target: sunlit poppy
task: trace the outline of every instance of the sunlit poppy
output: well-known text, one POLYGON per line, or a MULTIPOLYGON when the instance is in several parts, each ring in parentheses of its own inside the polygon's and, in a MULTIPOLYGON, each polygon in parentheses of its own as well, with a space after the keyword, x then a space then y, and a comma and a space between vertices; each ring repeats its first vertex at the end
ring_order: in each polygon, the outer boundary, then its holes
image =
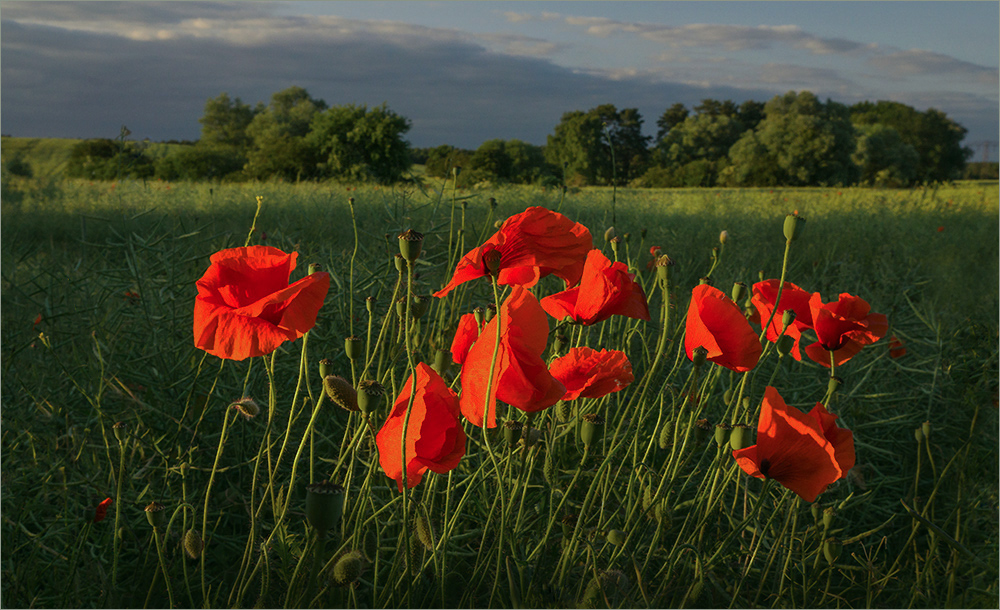
POLYGON ((566 393, 562 396, 562 400, 572 400, 578 398, 596 398, 625 389, 634 379, 631 365, 625 353, 617 350, 605 350, 597 351, 586 346, 570 348, 567 354, 552 361, 549 367, 550 373, 566 387, 566 393))
POLYGON ((693 360, 693 351, 700 347, 707 349, 707 360, 738 372, 745 372, 755 367, 763 350, 757 336, 739 307, 721 291, 707 284, 701 284, 694 288, 686 319, 685 348, 688 358, 693 360))
POLYGON ((476 320, 475 315, 470 312, 461 316, 456 333, 450 348, 454 362, 460 365, 464 363, 469 351, 474 343, 478 338, 480 333, 480 327, 476 320))
POLYGON ((588 325, 607 319, 612 315, 621 315, 632 318, 646 320, 650 319, 646 298, 641 286, 634 281, 634 275, 628 272, 626 265, 620 262, 612 262, 597 248, 588 253, 579 285, 541 299, 541 305, 548 314, 559 320, 569 317, 576 323, 588 325))
POLYGON ((888 330, 888 322, 885 315, 870 312, 870 305, 861 298, 844 293, 839 296, 838 301, 824 304, 819 293, 814 293, 809 301, 813 325, 818 341, 804 348, 808 357, 821 365, 829 367, 832 353, 835 364, 839 366, 861 351, 862 347, 880 340, 888 330))
POLYGON ((107 514, 108 509, 113 503, 113 499, 109 497, 104 500, 96 507, 93 522, 97 523, 105 519, 107 514))
POLYGON ((795 342, 790 354, 797 360, 801 360, 800 341, 802 331, 812 327, 812 320, 809 302, 812 294, 789 282, 785 282, 781 292, 781 301, 775 309, 775 301, 778 291, 778 280, 771 279, 753 284, 751 301, 758 313, 759 324, 764 325, 770 317, 771 322, 767 329, 766 338, 772 342, 776 342, 781 334, 783 325, 782 318, 785 311, 790 310, 794 311, 796 315, 792 324, 786 329, 785 334, 793 338, 795 342), (775 310, 772 318, 772 310, 775 310))

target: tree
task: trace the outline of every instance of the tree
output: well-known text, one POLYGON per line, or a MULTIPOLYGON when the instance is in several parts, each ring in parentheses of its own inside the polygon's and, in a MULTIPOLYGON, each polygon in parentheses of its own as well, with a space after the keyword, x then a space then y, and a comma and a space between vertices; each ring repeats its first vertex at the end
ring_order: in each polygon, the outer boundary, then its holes
POLYGON ((650 138, 641 134, 642 119, 637 109, 632 108, 619 111, 610 103, 586 111, 565 112, 553 135, 549 136, 545 153, 547 162, 564 167, 564 180, 587 184, 609 184, 616 177, 619 185, 624 184, 641 173, 648 157, 648 145, 650 138))
POLYGON ((659 141, 665 136, 677 125, 681 124, 689 116, 689 112, 683 104, 679 103, 675 103, 666 110, 657 121, 658 130, 656 140, 659 141))
POLYGON ((863 184, 879 186, 905 186, 910 184, 916 176, 919 155, 913 147, 903 141, 899 133, 893 128, 880 123, 870 125, 863 125, 858 127, 857 147, 852 159, 859 168, 860 173, 859 180, 863 184))
POLYGON ((104 139, 88 139, 73 146, 67 166, 67 175, 94 180, 113 180, 126 177, 145 178, 153 175, 154 169, 152 162, 145 153, 142 146, 134 142, 124 140, 124 136, 119 140, 104 139))
POLYGON ((320 152, 306 142, 305 136, 309 133, 313 117, 326 108, 325 102, 311 98, 306 90, 300 87, 291 87, 273 95, 270 104, 255 114, 246 131, 251 141, 247 164, 244 171, 250 179, 264 179, 275 177, 291 180, 315 177, 319 172, 320 152))
POLYGON ((854 132, 847 107, 829 100, 824 105, 809 91, 798 93, 792 92, 773 98, 764 106, 765 117, 753 132, 746 132, 729 153, 730 161, 736 168, 727 175, 738 184, 782 184, 794 186, 849 184, 856 182, 857 168, 850 159, 855 147, 854 132), (746 138, 746 143, 739 145, 746 138))
POLYGON ((425 173, 429 176, 433 177, 446 178, 451 177, 453 169, 457 167, 462 168, 468 168, 474 151, 459 149, 450 145, 441 145, 428 151, 425 166, 425 173))
POLYGON ((410 129, 410 121, 392 111, 384 104, 368 110, 366 105, 335 106, 313 115, 306 143, 318 152, 318 175, 340 179, 368 181, 373 180, 384 183, 397 182, 411 165, 409 144, 402 136, 410 129))
POLYGON ((205 145, 230 147, 242 153, 246 150, 250 143, 250 139, 247 133, 247 129, 256 114, 255 110, 245 104, 238 98, 231 100, 226 92, 210 99, 206 102, 203 116, 199 120, 202 126, 200 142, 205 145))

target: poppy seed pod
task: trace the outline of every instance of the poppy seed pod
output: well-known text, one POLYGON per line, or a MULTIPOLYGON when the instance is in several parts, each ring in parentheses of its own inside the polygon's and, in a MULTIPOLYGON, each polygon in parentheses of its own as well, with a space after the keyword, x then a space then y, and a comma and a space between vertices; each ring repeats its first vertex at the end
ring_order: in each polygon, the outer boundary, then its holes
POLYGON ((918 427, 914 429, 914 437, 917 442, 920 443, 924 440, 924 436, 921 427, 918 427))
POLYGON ((692 361, 695 367, 699 368, 706 362, 708 351, 705 347, 698 347, 693 350, 693 354, 692 361))
POLYGON ((581 440, 586 448, 599 442, 602 436, 605 419, 598 414, 588 413, 583 416, 580 431, 581 440))
POLYGON ((735 282, 732 289, 731 295, 734 302, 738 302, 745 299, 748 294, 748 288, 745 282, 735 282))
POLYGON ((843 383, 843 381, 840 377, 836 376, 832 376, 829 378, 827 391, 832 394, 838 390, 843 383))
POLYGON ((497 201, 494 197, 490 197, 488 200, 488 204, 489 204, 491 210, 495 210, 497 206, 497 201))
POLYGON ((318 364, 319 373, 321 379, 325 379, 325 377, 332 374, 332 370, 333 362, 330 360, 325 358, 320 360, 318 364))
POLYGON ((791 309, 786 309, 782 315, 782 327, 783 329, 787 328, 792 325, 796 317, 796 312, 791 309))
POLYGON ((568 342, 567 337, 561 333, 557 333, 554 338, 552 352, 553 350, 553 354, 561 354, 565 346, 568 342))
POLYGON ((506 420, 503 425, 503 432, 505 441, 512 449, 516 446, 522 435, 523 423, 515 420, 506 420))
POLYGON ((396 302, 395 307, 397 315, 401 320, 405 319, 407 308, 407 302, 406 297, 400 297, 396 302))
POLYGON ((355 361, 364 356, 364 341, 361 337, 354 336, 345 338, 345 353, 351 361, 355 361))
POLYGON ((744 447, 749 445, 751 430, 749 426, 742 424, 735 424, 730 432, 729 441, 730 446, 734 451, 738 451, 744 447))
POLYGON ((482 307, 475 307, 472 312, 475 320, 478 326, 481 327, 486 323, 486 310, 482 307))
POLYGON ((329 375, 323 379, 324 391, 329 398, 344 409, 350 411, 359 411, 357 396, 357 392, 353 386, 347 380, 342 377, 333 375, 329 375))
POLYGON ((654 265, 657 273, 657 279, 663 282, 667 282, 670 280, 672 273, 672 268, 676 263, 668 256, 664 254, 657 258, 654 265))
POLYGON ((307 274, 312 275, 320 271, 323 267, 318 263, 310 263, 307 269, 307 274))
POLYGON ((712 285, 712 281, 710 277, 703 277, 699 278, 699 285, 707 285, 711 286, 712 285))
POLYGON ((776 348, 780 356, 783 357, 789 354, 794 347, 795 342, 794 338, 788 335, 781 335, 776 343, 776 348))
POLYGON ((447 371, 452 361, 451 351, 441 348, 436 351, 433 366, 434 369, 438 374, 443 376, 447 371))
POLYGON ((129 425, 125 422, 120 421, 113 424, 113 430, 116 438, 120 443, 124 443, 125 439, 127 438, 129 425))
POLYGON ((712 426, 707 418, 697 419, 694 428, 694 432, 696 444, 703 446, 710 433, 713 429, 712 426))
POLYGON ((357 401, 359 409, 363 414, 368 415, 378 406, 381 399, 385 392, 384 387, 377 380, 364 380, 358 383, 357 396, 357 401))
POLYGON ((724 422, 716 424, 714 432, 716 445, 721 449, 730 439, 730 434, 732 430, 732 426, 724 422))
POLYGON ((413 295, 411 302, 411 308, 412 306, 411 314, 414 319, 419 319, 425 315, 429 309, 431 298, 424 295, 413 295))
POLYGON ((154 501, 145 507, 145 511, 147 520, 152 527, 156 529, 162 529, 166 526, 167 522, 166 506, 158 502, 154 501))
POLYGON ((428 551, 433 551, 435 544, 435 535, 432 522, 422 513, 419 513, 414 520, 414 532, 421 545, 428 551))
POLYGON ((829 538, 823 542, 823 551, 824 555, 830 565, 833 565, 839 557, 842 551, 842 542, 835 538, 829 538))
POLYGON ((805 219, 795 214, 788 214, 785 218, 783 228, 783 232, 785 237, 788 242, 795 241, 801 234, 805 221, 805 219))
POLYGON ((337 526, 341 518, 343 511, 345 491, 343 487, 329 481, 324 481, 306 486, 306 516, 309 524, 319 532, 325 532, 337 526))
POLYGON ((625 542, 627 538, 627 534, 623 531, 616 529, 612 529, 607 532, 606 537, 607 541, 611 543, 616 546, 621 547, 625 542))
POLYGON ((609 242, 611 246, 613 253, 617 256, 619 252, 619 248, 621 241, 622 241, 620 237, 614 236, 609 242))
POLYGON ((837 512, 832 506, 826 508, 823 510, 822 521, 824 530, 828 530, 832 525, 837 512))
POLYGON ((367 296, 365 300, 367 310, 369 314, 374 314, 374 308, 376 300, 374 296, 367 296))
POLYGON ((399 235, 399 241, 400 253, 404 259, 411 263, 417 260, 420 254, 423 239, 424 235, 412 229, 409 229, 399 235))
POLYGON ((353 550, 341 556, 334 565, 332 569, 332 579, 335 586, 341 587, 349 585, 355 582, 360 576, 363 570, 365 559, 361 551, 353 550))
POLYGON ((810 505, 810 510, 815 524, 819 525, 822 515, 822 508, 820 503, 814 503, 810 505))
POLYGON ((406 273, 406 260, 400 253, 396 253, 393 258, 393 263, 396 270, 401 274, 406 273))
POLYGON ((204 542, 198 533, 198 532, 193 529, 189 529, 185 534, 183 540, 183 545, 185 553, 192 559, 197 559, 199 558, 204 547, 204 542))

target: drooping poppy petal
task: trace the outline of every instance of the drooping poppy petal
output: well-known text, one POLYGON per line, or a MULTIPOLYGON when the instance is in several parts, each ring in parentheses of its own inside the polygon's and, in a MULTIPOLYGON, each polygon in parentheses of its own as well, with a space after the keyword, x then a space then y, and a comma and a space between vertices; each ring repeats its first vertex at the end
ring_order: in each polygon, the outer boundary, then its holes
POLYGON ((889 347, 889 356, 892 358, 898 358, 906 355, 907 351, 904 342, 894 335, 890 338, 889 347))
POLYGON ((547 343, 548 323, 546 315, 533 294, 519 286, 514 286, 511 293, 501 305, 500 310, 481 332, 480 337, 470 349, 461 372, 462 389, 460 402, 463 415, 476 426, 482 426, 485 408, 489 427, 496 427, 495 411, 496 401, 500 400, 526 412, 537 412, 554 404, 565 394, 565 388, 549 371, 541 357, 547 343), (492 384, 488 383, 495 348, 497 344, 497 326, 499 322, 501 334, 494 367, 492 384))
POLYGON ((434 297, 442 297, 462 283, 490 275, 483 255, 493 250, 500 252, 499 270, 497 276, 498 284, 533 287, 540 278, 553 273, 566 281, 568 287, 579 282, 586 254, 592 247, 592 238, 588 229, 561 214, 536 206, 528 209, 507 219, 497 232, 482 245, 467 253, 458 263, 451 279, 445 287, 434 293, 434 297))
POLYGON ((472 345, 478 339, 480 332, 480 328, 473 313, 468 313, 461 316, 457 330, 450 349, 454 362, 460 365, 463 364, 472 345))
MULTIPOLYGON (((416 388, 409 420, 406 430, 406 471, 407 487, 412 488, 421 482, 424 473, 428 470, 439 473, 445 473, 455 468, 465 453, 466 436, 460 420, 460 410, 457 396, 437 373, 425 363, 418 363, 415 369, 416 388)), ((403 385, 388 417, 376 436, 380 465, 388 477, 396 480, 399 491, 403 490, 402 439, 407 408, 413 388, 413 374, 403 385)))
POLYGON ((836 366, 840 365, 859 353, 863 347, 881 339, 888 330, 888 321, 884 314, 871 313, 869 304, 862 299, 843 292, 836 302, 823 303, 820 293, 813 293, 809 302, 814 328, 818 341, 806 347, 806 353, 812 360, 829 368, 832 352, 836 366))
POLYGON ((113 499, 109 497, 104 500, 97 506, 95 510, 95 514, 93 519, 93 523, 97 523, 105 519, 107 514, 108 509, 113 503, 113 499))
POLYGON ((194 308, 194 342, 196 347, 221 358, 239 360, 271 353, 282 343, 300 338, 313 327, 328 290, 330 279, 327 273, 315 273, 289 285, 290 272, 295 268, 297 253, 287 254, 276 248, 261 246, 222 250, 212 255, 210 267, 197 283, 198 292, 194 308))
POLYGON ((612 315, 621 315, 635 319, 650 320, 646 297, 640 285, 634 281, 634 275, 628 272, 626 264, 619 262, 612 263, 599 249, 593 249, 587 255, 580 281, 580 285, 542 299, 541 304, 548 314, 560 320, 570 316, 576 323, 587 325, 606 319, 612 315))
POLYGON ((719 290, 707 284, 702 284, 693 289, 686 322, 685 347, 688 358, 692 359, 695 348, 702 347, 708 351, 707 360, 738 372, 743 372, 754 369, 763 350, 757 336, 739 307, 726 295, 719 290))
POLYGON ((572 400, 578 398, 596 398, 625 389, 634 379, 631 365, 625 353, 617 350, 603 350, 599 351, 583 346, 570 349, 567 354, 552 361, 549 368, 550 373, 566 387, 566 393, 562 396, 562 400, 572 400))
POLYGON ((836 423, 838 416, 829 413, 822 403, 818 402, 810 412, 809 416, 813 417, 817 422, 824 436, 834 447, 836 461, 842 472, 842 477, 854 467, 856 458, 853 437, 853 433, 849 430, 841 428, 836 423))
MULTIPOLYGON (((845 472, 838 461, 837 449, 824 433, 819 417, 805 414, 786 404, 775 388, 767 386, 758 423, 756 444, 733 452, 738 465, 750 476, 773 479, 808 502, 812 502, 832 483, 844 476, 845 472)), ((847 445, 845 439, 839 439, 843 450, 842 459, 847 462, 847 445)), ((853 466, 853 440, 850 442, 850 461, 853 466)), ((842 430, 849 436, 850 431, 842 430)))
POLYGON ((796 360, 801 360, 800 343, 802 331, 812 327, 812 317, 809 302, 812 294, 789 282, 785 282, 781 291, 781 302, 775 308, 775 301, 777 297, 779 281, 773 279, 753 284, 751 301, 759 315, 760 325, 765 324, 770 317, 772 323, 768 326, 766 337, 770 342, 775 342, 781 334, 782 328, 782 316, 787 309, 795 312, 796 316, 792 324, 786 329, 785 334, 793 338, 794 342, 791 354, 796 360), (772 309, 774 313, 772 318, 772 309))

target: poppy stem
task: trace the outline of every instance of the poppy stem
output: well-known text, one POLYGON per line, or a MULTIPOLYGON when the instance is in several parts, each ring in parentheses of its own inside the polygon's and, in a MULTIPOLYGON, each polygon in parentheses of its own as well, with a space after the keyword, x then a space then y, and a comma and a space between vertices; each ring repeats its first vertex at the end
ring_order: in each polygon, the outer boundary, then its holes
POLYGON ((771 325, 776 313, 780 306, 780 301, 783 290, 788 264, 790 248, 792 240, 786 240, 781 273, 778 285, 778 289, 771 312, 766 324, 764 324, 759 339, 762 340, 766 336, 767 332, 771 325))
POLYGON ((766 477, 764 483, 760 492, 756 503, 750 514, 731 531, 716 550, 714 554, 705 562, 705 571, 710 570, 716 560, 727 548, 737 536, 743 533, 744 528, 756 518, 761 508, 766 501, 768 496, 768 492, 774 480, 766 477))
POLYGON ((412 314, 410 304, 412 300, 414 267, 414 262, 407 259, 407 282, 406 307, 404 307, 403 328, 405 345, 411 382, 411 388, 403 423, 400 442, 401 462, 402 507, 405 548, 404 560, 406 575, 406 606, 412 607, 412 575, 415 567, 411 565, 412 537, 407 531, 409 524, 408 506, 409 498, 408 490, 409 486, 406 451, 408 435, 408 427, 413 405, 416 397, 417 385, 417 378, 410 329, 410 321, 412 314))
MULTIPOLYGON (((208 513, 210 494, 221 457, 225 441, 229 415, 232 410, 227 408, 224 414, 223 422, 216 454, 208 483, 205 490, 205 497, 203 511, 202 534, 204 546, 207 547, 209 543, 209 532, 207 527, 208 513)), ((206 553, 203 548, 200 558, 201 585, 203 602, 207 607, 212 605, 207 598, 207 592, 205 570, 206 553)))

